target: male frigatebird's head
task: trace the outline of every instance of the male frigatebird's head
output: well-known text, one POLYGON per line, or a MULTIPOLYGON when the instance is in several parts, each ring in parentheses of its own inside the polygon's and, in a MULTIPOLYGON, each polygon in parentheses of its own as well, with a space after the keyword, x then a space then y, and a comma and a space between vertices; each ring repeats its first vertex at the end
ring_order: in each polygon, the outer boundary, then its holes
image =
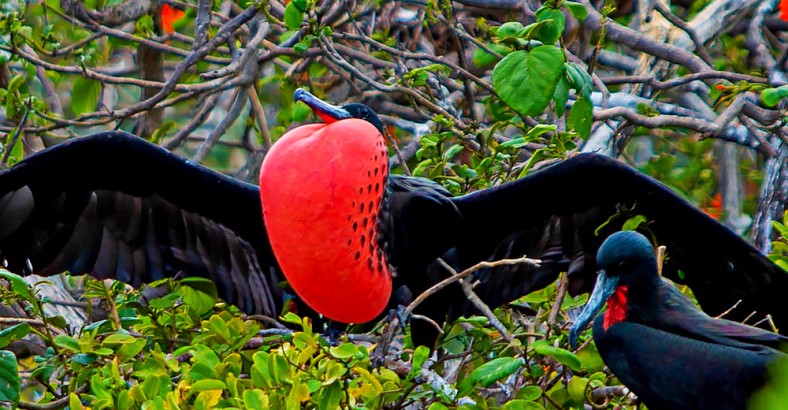
POLYGON ((282 270, 292 288, 311 308, 331 319, 347 323, 362 323, 373 319, 383 311, 390 297, 392 281, 387 258, 383 251, 378 219, 384 198, 388 173, 388 156, 382 133, 382 122, 370 108, 361 104, 350 104, 340 107, 327 104, 303 89, 295 92, 295 100, 306 103, 325 123, 296 127, 281 137, 266 155, 260 173, 260 194, 263 205, 264 221, 272 248, 282 270))
POLYGON ((354 118, 364 120, 375 126, 380 133, 383 134, 383 123, 376 113, 369 107, 363 104, 357 103, 350 103, 340 107, 328 103, 318 98, 304 89, 297 89, 294 94, 294 100, 302 102, 310 107, 316 115, 320 117, 326 124, 330 124, 342 120, 354 118))
POLYGON ((582 332, 607 302, 608 306, 604 318, 604 330, 618 322, 625 320, 629 309, 628 300, 628 295, 632 287, 645 287, 660 280, 657 271, 657 262, 654 248, 646 237, 639 233, 632 231, 623 231, 612 234, 604 241, 597 253, 597 264, 599 271, 594 289, 585 307, 570 329, 570 345, 574 347, 580 332, 582 332))

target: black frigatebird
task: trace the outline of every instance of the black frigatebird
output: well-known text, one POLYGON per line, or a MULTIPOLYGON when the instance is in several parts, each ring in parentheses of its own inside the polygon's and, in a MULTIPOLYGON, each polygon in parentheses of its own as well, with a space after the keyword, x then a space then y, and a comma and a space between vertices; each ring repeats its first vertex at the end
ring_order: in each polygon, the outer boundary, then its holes
MULTIPOLYGON (((754 310, 772 314, 779 325, 788 325, 788 312, 781 302, 788 287, 788 279, 784 273, 744 240, 653 179, 613 159, 593 154, 581 154, 515 181, 455 198, 429 180, 389 174, 381 121, 373 111, 360 103, 334 107, 301 90, 295 98, 308 104, 326 123, 293 128, 272 147, 262 167, 259 188, 219 174, 124 132, 106 132, 66 142, 30 157, 0 175, 0 254, 11 271, 49 275, 65 270, 118 279, 136 285, 170 275, 196 275, 214 279, 222 297, 247 311, 277 316, 282 306, 282 271, 302 300, 326 316, 345 323, 373 320, 387 305, 392 289, 408 288, 415 296, 448 274, 434 261, 440 256, 460 270, 483 260, 525 256, 542 259, 541 267, 507 266, 478 272, 476 292, 488 305, 499 306, 551 282, 559 272, 568 270, 575 292, 590 288, 597 268, 593 255, 602 240, 593 233, 623 202, 651 220, 648 228, 670 249, 664 272, 674 278, 680 268, 706 310, 719 313, 742 299, 742 316, 754 310)), ((472 308, 458 288, 447 288, 425 301, 416 312, 440 321, 469 312, 472 308)), ((429 344, 435 334, 431 326, 414 321, 416 341, 429 344)))
POLYGON ((787 356, 776 349, 788 339, 778 334, 727 320, 709 317, 694 306, 691 301, 659 276, 654 248, 645 236, 633 231, 622 231, 609 236, 599 249, 597 257, 599 272, 594 290, 586 306, 570 330, 570 344, 575 345, 579 334, 607 303, 607 310, 593 322, 593 339, 604 361, 613 373, 651 409, 746 409, 750 396, 766 382, 770 363, 787 356))

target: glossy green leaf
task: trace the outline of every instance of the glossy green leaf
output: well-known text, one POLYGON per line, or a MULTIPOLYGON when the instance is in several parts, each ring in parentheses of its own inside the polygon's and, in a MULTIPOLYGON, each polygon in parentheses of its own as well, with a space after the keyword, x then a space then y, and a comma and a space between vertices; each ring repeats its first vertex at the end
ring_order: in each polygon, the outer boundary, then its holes
POLYGON ((524 365, 523 359, 511 357, 500 357, 483 364, 475 369, 461 382, 458 395, 463 396, 470 392, 476 386, 487 388, 495 382, 513 374, 524 365))
POLYGON ((555 89, 564 71, 564 56, 561 50, 551 45, 543 45, 535 48, 529 52, 523 51, 516 51, 508 55, 495 66, 493 73, 493 80, 494 86, 500 97, 511 107, 523 115, 534 116, 542 113, 554 95, 555 89))
POLYGON ((593 122, 593 106, 591 101, 581 96, 573 104, 567 116, 567 125, 570 129, 574 129, 583 139, 588 139, 590 135, 593 122))
POLYGON ((569 83, 565 76, 561 76, 554 92, 553 96, 553 100, 555 103, 555 109, 556 115, 560 117, 564 114, 569 97, 569 89, 570 91, 569 83))
POLYGON ((586 99, 590 99, 593 88, 593 82, 592 78, 584 68, 573 62, 567 62, 565 65, 566 72, 569 82, 570 88, 575 90, 582 97, 586 99))
MULTIPOLYGON (((497 62, 500 58, 481 47, 477 47, 472 58, 472 63, 477 67, 484 68, 497 62)), ((511 48, 501 44, 491 43, 486 44, 487 48, 503 56, 511 52, 511 48)))
POLYGON ((78 352, 81 350, 79 344, 77 340, 69 336, 65 335, 60 335, 54 338, 54 342, 56 346, 76 352, 78 352))
MULTIPOLYGON (((69 409, 71 410, 75 410, 79 409, 80 410, 84 408, 77 394, 73 393, 69 393, 69 409)), ((119 410, 124 410, 127 408, 121 407, 119 405, 119 410)))
POLYGON ((29 286, 21 276, 17 275, 6 270, 0 268, 0 277, 1 277, 10 283, 12 291, 14 292, 24 300, 29 302, 35 306, 37 300, 31 290, 29 286))
POLYGON ((511 400, 504 404, 503 409, 506 410, 544 410, 544 407, 540 404, 532 401, 516 399, 515 400, 511 400))
POLYGON ((539 399, 542 395, 542 390, 539 386, 533 385, 525 385, 517 394, 517 398, 522 399, 528 401, 535 401, 539 399))
POLYGON ((101 85, 98 81, 82 77, 78 77, 75 81, 71 93, 71 99, 70 106, 73 113, 77 116, 87 113, 92 112, 96 110, 101 92, 101 85))
POLYGON ((788 97, 788 85, 783 85, 776 88, 767 88, 761 92, 761 98, 764 104, 768 107, 775 107, 783 98, 788 97))
POLYGON ((500 26, 498 28, 496 33, 497 37, 503 39, 509 37, 523 37, 525 34, 525 27, 519 22, 514 21, 510 22, 506 22, 500 26))
POLYGON ((332 348, 331 347, 330 352, 332 356, 338 359, 348 359, 352 357, 356 354, 357 348, 358 347, 351 343, 344 343, 340 345, 332 348))
POLYGON ((642 224, 647 222, 647 218, 643 215, 636 215, 626 220, 622 227, 622 230, 635 230, 642 224))
POLYGON ((262 409, 269 408, 268 399, 262 390, 258 389, 250 389, 244 391, 243 395, 243 399, 245 407, 249 409, 262 409))
POLYGON ((561 348, 552 346, 547 340, 538 340, 532 344, 533 350, 538 354, 551 357, 575 371, 581 371, 581 365, 580 361, 575 354, 568 350, 561 348))
POLYGON ((544 6, 536 12, 537 22, 542 22, 546 23, 538 27, 533 37, 545 44, 551 45, 556 43, 562 34, 565 27, 565 14, 560 10, 548 6, 544 6))
POLYGON ((19 401, 20 393, 21 381, 18 370, 16 356, 12 352, 5 350, 0 350, 0 401, 16 403, 19 401))
POLYGON ((301 29, 300 28, 302 24, 304 16, 302 11, 298 9, 297 5, 293 0, 286 6, 284 16, 284 21, 288 29, 293 30, 301 29))
POLYGON ((218 390, 222 390, 226 389, 226 385, 223 381, 214 379, 204 379, 196 382, 191 385, 191 390, 196 391, 218 390))
POLYGON ((564 1, 563 4, 569 11, 575 19, 582 21, 586 19, 588 15, 588 11, 585 5, 569 1, 564 1))
POLYGON ((7 328, 0 331, 0 348, 3 348, 7 346, 12 342, 23 338, 28 335, 32 331, 29 325, 25 323, 21 323, 7 327, 7 328))

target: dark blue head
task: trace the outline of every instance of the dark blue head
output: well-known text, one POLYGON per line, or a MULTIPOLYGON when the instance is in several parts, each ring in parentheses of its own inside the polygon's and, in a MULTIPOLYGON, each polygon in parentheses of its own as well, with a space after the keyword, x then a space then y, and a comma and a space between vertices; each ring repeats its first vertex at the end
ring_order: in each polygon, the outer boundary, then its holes
POLYGON ((378 115, 369 107, 363 104, 357 103, 350 103, 340 107, 333 105, 318 98, 304 89, 297 89, 294 94, 294 100, 303 102, 311 108, 315 114, 319 116, 326 124, 345 119, 354 118, 365 120, 377 128, 381 135, 385 135, 382 121, 378 115))
POLYGON ((597 254, 597 265, 599 270, 596 283, 588 302, 570 330, 570 345, 574 346, 578 336, 586 327, 602 308, 607 300, 613 295, 619 286, 625 286, 629 288, 659 280, 657 269, 657 262, 654 248, 646 237, 639 233, 632 231, 621 231, 609 236, 600 247, 597 254))
POLYGON ((657 277, 657 262, 654 248, 645 236, 635 231, 622 231, 610 235, 603 243, 597 253, 597 266, 599 270, 604 272, 610 278, 618 278, 621 284, 629 284, 633 281, 643 280, 642 275, 657 277))

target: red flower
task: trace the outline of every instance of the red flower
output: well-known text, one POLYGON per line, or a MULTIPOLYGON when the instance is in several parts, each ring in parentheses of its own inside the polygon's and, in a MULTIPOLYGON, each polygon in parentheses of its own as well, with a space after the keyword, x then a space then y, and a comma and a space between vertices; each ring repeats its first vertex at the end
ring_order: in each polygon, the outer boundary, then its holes
POLYGON ((166 3, 162 5, 161 11, 161 15, 162 27, 166 34, 171 34, 175 31, 173 27, 173 24, 185 16, 185 12, 181 10, 175 8, 166 3))
MULTIPOLYGON (((709 198, 707 207, 701 207, 708 215, 717 220, 723 215, 722 202, 721 194, 717 192, 713 197, 709 198)), ((783 0, 781 1, 787 1, 783 0)))
POLYGON ((780 15, 780 19, 785 20, 783 21, 788 21, 788 0, 781 0, 779 4, 780 15))

